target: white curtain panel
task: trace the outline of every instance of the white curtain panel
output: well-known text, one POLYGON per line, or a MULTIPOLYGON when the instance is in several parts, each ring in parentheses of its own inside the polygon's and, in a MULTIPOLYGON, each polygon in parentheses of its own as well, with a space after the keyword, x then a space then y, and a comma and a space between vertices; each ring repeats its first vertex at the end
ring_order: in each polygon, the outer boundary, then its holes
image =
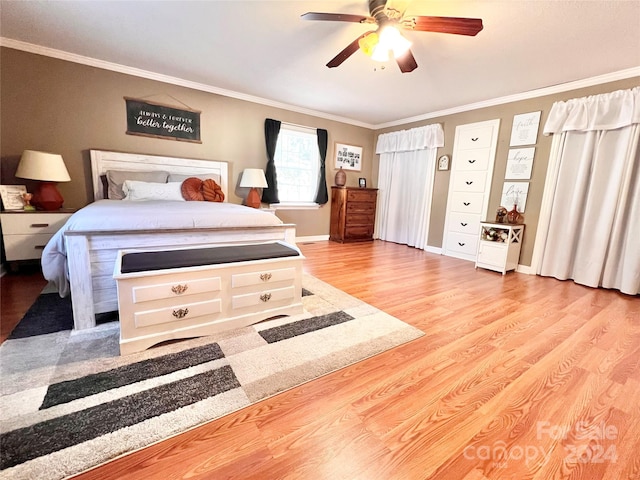
POLYGON ((444 134, 441 126, 437 124, 401 131, 382 134, 378 137, 376 153, 380 155, 378 183, 378 200, 374 234, 374 238, 407 245, 425 250, 427 243, 435 166, 436 149, 444 145, 444 134))
POLYGON ((543 133, 555 135, 547 179, 553 187, 544 194, 551 195, 552 201, 542 207, 537 241, 541 240, 541 253, 537 273, 594 287, 614 288, 631 295, 640 294, 640 148, 640 88, 554 103, 543 133))

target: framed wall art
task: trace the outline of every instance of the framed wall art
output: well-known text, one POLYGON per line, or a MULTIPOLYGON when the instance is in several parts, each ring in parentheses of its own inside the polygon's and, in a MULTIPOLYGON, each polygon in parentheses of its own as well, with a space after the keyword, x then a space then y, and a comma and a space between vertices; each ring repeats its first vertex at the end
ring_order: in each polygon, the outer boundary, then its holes
POLYGON ((5 210, 23 210, 25 203, 22 195, 28 193, 25 185, 0 185, 0 194, 2 201, 5 210))
POLYGON ((532 145, 536 143, 541 113, 541 111, 515 115, 513 121, 511 136, 510 141, 510 146, 515 146, 532 145))
POLYGON ((505 179, 530 180, 531 176, 534 157, 535 147, 510 149, 508 154, 505 179))
POLYGON ((351 170, 360 171, 362 167, 362 147, 358 146, 349 145, 341 143, 335 143, 335 169, 343 168, 345 170, 351 170))

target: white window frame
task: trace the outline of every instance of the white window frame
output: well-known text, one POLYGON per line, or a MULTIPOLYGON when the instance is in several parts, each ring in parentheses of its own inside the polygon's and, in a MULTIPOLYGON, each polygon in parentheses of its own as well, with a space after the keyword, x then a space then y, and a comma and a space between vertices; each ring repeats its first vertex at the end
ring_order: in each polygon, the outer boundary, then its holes
MULTIPOLYGON (((289 210, 293 210, 316 209, 321 207, 313 201, 305 202, 281 200, 281 203, 273 203, 268 206, 272 209, 289 210)), ((280 135, 286 130, 313 135, 317 138, 317 131, 315 128, 289 124, 282 122, 278 142, 280 142, 280 135)), ((316 140, 315 152, 317 156, 316 171, 317 173, 319 170, 321 161, 316 140)), ((314 195, 318 190, 319 185, 316 183, 314 195)), ((276 162, 276 172, 278 172, 278 166, 276 162)), ((278 145, 276 148, 276 156, 278 149, 278 145)))

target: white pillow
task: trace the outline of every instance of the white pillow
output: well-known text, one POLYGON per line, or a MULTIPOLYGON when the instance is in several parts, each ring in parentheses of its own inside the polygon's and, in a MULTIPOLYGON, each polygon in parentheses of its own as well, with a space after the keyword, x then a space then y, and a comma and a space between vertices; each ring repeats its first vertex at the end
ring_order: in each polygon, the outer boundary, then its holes
POLYGON ((185 201, 181 192, 181 182, 159 183, 155 183, 130 180, 125 180, 122 189, 125 194, 124 201, 136 201, 159 200, 185 201))

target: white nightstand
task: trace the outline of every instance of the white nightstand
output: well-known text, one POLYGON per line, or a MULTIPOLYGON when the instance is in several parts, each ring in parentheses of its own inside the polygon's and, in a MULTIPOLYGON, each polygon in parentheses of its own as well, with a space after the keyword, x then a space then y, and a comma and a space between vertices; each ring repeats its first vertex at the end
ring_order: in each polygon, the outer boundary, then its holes
POLYGON ((0 220, 2 227, 2 234, 7 261, 39 259, 45 246, 49 240, 66 222, 75 211, 71 209, 65 209, 50 212, 40 211, 29 212, 25 211, 3 211, 0 215, 0 220))
POLYGON ((480 235, 475 266, 500 272, 504 275, 508 271, 517 269, 523 237, 524 225, 489 223, 491 222, 481 222, 480 235))

